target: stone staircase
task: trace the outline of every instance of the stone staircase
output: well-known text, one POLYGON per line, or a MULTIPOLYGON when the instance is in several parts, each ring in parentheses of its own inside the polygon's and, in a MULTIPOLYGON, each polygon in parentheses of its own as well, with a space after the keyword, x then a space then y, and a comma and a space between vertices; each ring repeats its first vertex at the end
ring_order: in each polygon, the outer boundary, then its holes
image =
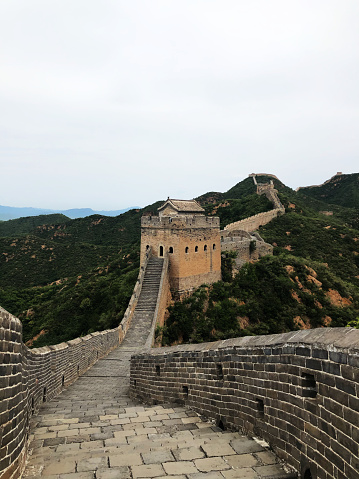
POLYGON ((160 258, 151 257, 148 262, 142 286, 142 290, 136 308, 135 313, 153 314, 155 310, 159 290, 160 282, 164 259, 160 258))
POLYGON ((164 259, 160 258, 151 257, 148 262, 145 273, 142 285, 142 289, 137 303, 130 327, 122 343, 123 347, 135 347, 139 344, 145 344, 147 338, 153 321, 157 302, 164 259))

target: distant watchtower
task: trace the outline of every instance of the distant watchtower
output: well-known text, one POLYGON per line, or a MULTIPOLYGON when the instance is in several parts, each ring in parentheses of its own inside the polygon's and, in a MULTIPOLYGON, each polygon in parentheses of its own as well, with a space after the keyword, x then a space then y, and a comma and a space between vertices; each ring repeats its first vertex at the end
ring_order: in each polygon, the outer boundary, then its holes
POLYGON ((169 273, 171 290, 180 293, 192 290, 204 283, 210 284, 221 279, 221 259, 220 222, 218 217, 207 217, 202 207, 194 200, 180 200, 168 199, 158 210, 159 216, 143 216, 141 220, 141 264, 143 263, 146 251, 150 248, 153 255, 157 257, 164 257, 167 253, 169 257, 169 273))

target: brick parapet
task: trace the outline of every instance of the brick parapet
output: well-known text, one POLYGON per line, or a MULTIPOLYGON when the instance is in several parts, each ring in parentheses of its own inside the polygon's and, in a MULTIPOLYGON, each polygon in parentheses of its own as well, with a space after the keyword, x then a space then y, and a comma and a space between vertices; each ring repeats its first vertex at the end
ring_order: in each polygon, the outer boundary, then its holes
POLYGON ((266 212, 259 213, 248 218, 229 224, 223 229, 226 231, 238 230, 237 229, 246 231, 251 232, 268 223, 285 212, 284 208, 276 208, 266 212))
POLYGON ((30 349, 25 346, 22 341, 22 326, 21 321, 0 307, 0 479, 13 479, 20 476, 25 460, 29 427, 29 421, 32 415, 36 413, 41 404, 57 396, 65 388, 86 372, 97 360, 106 355, 121 343, 129 327, 141 290, 146 268, 150 253, 149 251, 143 265, 140 270, 129 305, 119 326, 113 329, 92 333, 86 336, 52 346, 30 349))
POLYGON ((217 424, 262 437, 267 440, 278 455, 303 475, 310 469, 311 477, 321 479, 332 479, 336 478, 357 479, 359 475, 358 445, 359 435, 359 330, 352 328, 322 328, 313 330, 299 331, 276 335, 238 338, 215 342, 156 349, 131 358, 131 396, 152 403, 177 402, 189 406, 198 412, 216 420, 217 424))
POLYGON ((195 216, 191 216, 185 215, 187 216, 142 216, 141 221, 141 227, 147 227, 154 228, 158 227, 163 228, 163 227, 178 228, 180 229, 185 228, 207 228, 220 227, 220 221, 219 217, 195 216))

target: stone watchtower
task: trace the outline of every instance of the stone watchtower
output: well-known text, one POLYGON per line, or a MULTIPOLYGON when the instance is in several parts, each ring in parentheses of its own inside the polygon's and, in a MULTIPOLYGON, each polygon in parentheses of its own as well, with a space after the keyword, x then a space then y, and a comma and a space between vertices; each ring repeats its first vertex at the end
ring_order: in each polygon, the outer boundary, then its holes
POLYGON ((156 257, 163 257, 168 254, 169 258, 169 276, 171 290, 180 294, 193 289, 205 283, 209 284, 221 280, 221 259, 220 222, 218 217, 207 217, 202 207, 194 200, 178 200, 168 199, 158 210, 159 216, 142 216, 141 221, 141 265, 143 264, 146 251, 151 248, 152 255, 156 257))

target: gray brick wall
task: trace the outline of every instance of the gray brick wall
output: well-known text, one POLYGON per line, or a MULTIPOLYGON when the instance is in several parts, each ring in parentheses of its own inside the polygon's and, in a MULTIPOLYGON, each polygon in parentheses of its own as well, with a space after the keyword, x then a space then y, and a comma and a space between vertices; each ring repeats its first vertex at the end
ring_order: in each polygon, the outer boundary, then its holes
POLYGON ((268 441, 278 455, 297 469, 302 475, 309 468, 314 479, 359 479, 359 330, 351 328, 323 328, 275 335, 238 338, 217 342, 157 349, 131 358, 131 395, 146 402, 153 403, 173 402, 187 405, 202 414, 214 419, 222 426, 262 437, 268 441))
POLYGON ((4 310, 0 308, 0 477, 4 479, 18 477, 22 468, 26 451, 26 443, 29 432, 29 419, 38 409, 41 404, 58 395, 62 389, 73 382, 94 364, 101 357, 105 355, 119 344, 121 327, 96 333, 64 343, 58 345, 29 350, 22 342, 22 326, 20 321, 4 310))

